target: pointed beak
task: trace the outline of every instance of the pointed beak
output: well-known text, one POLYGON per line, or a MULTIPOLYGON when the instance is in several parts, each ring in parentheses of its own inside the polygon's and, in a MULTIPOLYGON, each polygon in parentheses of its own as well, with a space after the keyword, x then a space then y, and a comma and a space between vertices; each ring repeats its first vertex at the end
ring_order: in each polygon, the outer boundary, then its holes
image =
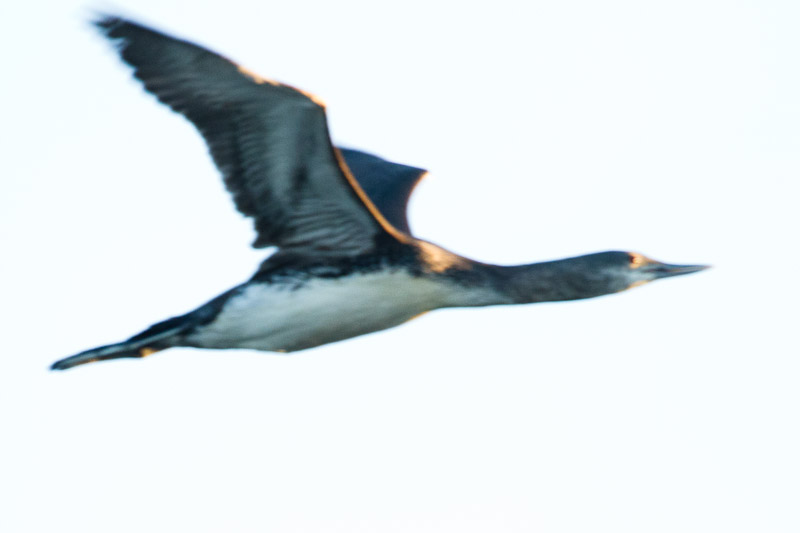
POLYGON ((657 261, 653 261, 646 266, 647 270, 655 274, 657 279, 660 278, 676 276, 694 273, 708 269, 710 265, 679 265, 662 263, 657 261))

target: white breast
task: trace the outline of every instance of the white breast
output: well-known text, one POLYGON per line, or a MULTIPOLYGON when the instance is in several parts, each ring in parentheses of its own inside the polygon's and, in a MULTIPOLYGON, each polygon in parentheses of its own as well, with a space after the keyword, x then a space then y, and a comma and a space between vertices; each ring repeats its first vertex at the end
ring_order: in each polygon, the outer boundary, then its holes
POLYGON ((243 292, 231 298, 214 321, 186 338, 190 345, 209 348, 246 348, 270 351, 296 351, 396 326, 429 310, 451 305, 469 305, 457 287, 446 281, 412 276, 402 270, 395 270, 353 275, 337 278, 324 278, 312 279, 301 285, 256 283, 246 286, 243 292))

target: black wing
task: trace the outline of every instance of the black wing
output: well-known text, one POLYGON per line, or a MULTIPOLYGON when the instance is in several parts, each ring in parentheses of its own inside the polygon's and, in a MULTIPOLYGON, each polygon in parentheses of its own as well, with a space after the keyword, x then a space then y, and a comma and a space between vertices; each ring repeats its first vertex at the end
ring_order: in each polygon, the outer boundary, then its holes
POLYGON ((388 161, 374 155, 351 149, 339 148, 349 168, 361 187, 388 222, 405 233, 411 234, 407 218, 407 205, 414 188, 427 173, 426 170, 388 161))
POLYGON ((253 247, 276 246, 296 253, 314 255, 355 255, 372 251, 378 242, 398 234, 382 217, 355 181, 330 140, 324 107, 318 99, 297 89, 255 75, 219 55, 186 41, 176 39, 130 21, 107 15, 94 22, 116 44, 122 59, 134 68, 134 75, 161 101, 190 120, 203 136, 239 211, 253 218, 257 236, 253 247))

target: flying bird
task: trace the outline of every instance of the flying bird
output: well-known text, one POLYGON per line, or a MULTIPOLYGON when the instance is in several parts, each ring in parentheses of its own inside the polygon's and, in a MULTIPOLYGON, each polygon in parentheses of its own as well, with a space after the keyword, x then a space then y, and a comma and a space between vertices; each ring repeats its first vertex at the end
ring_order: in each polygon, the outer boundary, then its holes
POLYGON ((333 146, 328 130, 324 103, 307 92, 256 75, 214 52, 123 18, 104 15, 94 21, 143 84, 157 99, 192 122, 203 136, 239 212, 252 218, 257 235, 254 248, 275 247, 250 279, 186 314, 164 320, 120 343, 94 348, 55 362, 51 369, 62 370, 86 363, 121 358, 138 358, 173 347, 220 349, 238 348, 280 352, 298 351, 397 326, 430 310, 452 307, 472 307, 584 299, 619 292, 657 279, 698 272, 707 266, 665 264, 633 252, 611 251, 540 263, 511 266, 492 265, 465 258, 412 235, 405 215, 408 199, 425 170, 395 163, 363 152, 333 146))

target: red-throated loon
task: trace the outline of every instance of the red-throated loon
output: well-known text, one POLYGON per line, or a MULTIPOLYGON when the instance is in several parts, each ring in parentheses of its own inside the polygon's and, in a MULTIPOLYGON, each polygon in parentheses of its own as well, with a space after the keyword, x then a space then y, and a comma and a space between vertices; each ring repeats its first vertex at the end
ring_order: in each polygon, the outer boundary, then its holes
POLYGON ((51 368, 61 370, 89 362, 128 357, 142 357, 171 347, 236 348, 289 352, 313 347, 396 326, 430 310, 449 307, 499 305, 582 299, 618 292, 660 278, 697 272, 707 267, 700 265, 670 265, 630 252, 605 252, 548 262, 516 266, 499 266, 472 261, 411 235, 406 218, 406 205, 413 188, 426 171, 393 163, 362 152, 335 148, 329 136, 324 105, 314 96, 284 84, 265 79, 204 48, 115 16, 104 16, 94 23, 117 45, 120 55, 151 94, 193 123, 202 134, 239 211, 253 218, 257 236, 253 247, 277 247, 251 279, 189 313, 159 323, 121 343, 95 348, 55 362, 51 368))

